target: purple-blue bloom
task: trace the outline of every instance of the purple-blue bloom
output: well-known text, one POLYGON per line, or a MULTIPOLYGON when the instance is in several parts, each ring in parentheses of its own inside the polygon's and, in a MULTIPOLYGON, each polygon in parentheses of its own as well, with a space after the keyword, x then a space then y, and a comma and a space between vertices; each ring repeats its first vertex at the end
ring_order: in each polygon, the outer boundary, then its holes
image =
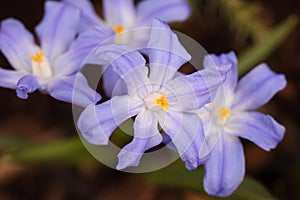
POLYGON ((253 142, 263 149, 268 151, 276 147, 283 137, 286 129, 270 116, 254 111, 269 101, 275 94, 286 86, 286 80, 284 75, 275 73, 265 64, 260 64, 251 71, 238 82, 237 58, 233 52, 218 56, 214 55, 210 55, 205 58, 204 64, 205 68, 213 67, 226 63, 231 63, 232 67, 224 83, 224 87, 219 89, 212 103, 206 105, 198 111, 199 115, 203 121, 204 125, 204 133, 208 144, 213 146, 212 150, 208 155, 207 161, 204 163, 205 168, 204 187, 207 193, 218 196, 228 196, 237 188, 244 178, 245 170, 245 161, 243 147, 239 137, 247 139, 253 142))
POLYGON ((49 1, 45 3, 45 14, 42 20, 37 26, 35 31, 41 46, 35 44, 33 35, 26 29, 22 23, 15 19, 9 18, 1 22, 0 37, 0 49, 15 70, 9 70, 0 68, 0 86, 12 89, 16 89, 17 96, 23 99, 28 99, 28 94, 38 90, 47 92, 53 97, 59 100, 72 103, 84 107, 92 103, 93 104, 100 100, 100 95, 90 88, 84 76, 78 72, 81 63, 90 50, 85 37, 75 37, 78 33, 78 28, 80 14, 79 10, 59 2, 49 1), (76 90, 76 96, 73 96, 73 90, 76 90))
MULTIPOLYGON (((162 1, 152 0, 144 0, 140 2, 135 6, 133 0, 103 0, 103 8, 104 20, 97 16, 92 4, 89 0, 64 0, 62 1, 81 10, 81 30, 84 31, 90 28, 98 27, 94 31, 106 29, 110 32, 110 36, 117 35, 115 42, 119 44, 129 44, 133 47, 145 47, 148 41, 149 35, 149 30, 144 31, 128 32, 128 34, 120 34, 135 29, 139 29, 145 27, 151 27, 152 21, 155 17, 165 22, 184 21, 189 17, 191 10, 187 1, 185 0, 166 0, 162 1)), ((103 33, 99 33, 100 36, 103 33)))
POLYGON ((162 136, 158 128, 158 124, 171 139, 188 169, 193 169, 200 165, 199 152, 204 138, 202 124, 200 119, 194 110, 199 108, 211 101, 211 93, 217 90, 230 66, 224 66, 219 69, 215 68, 211 68, 200 71, 190 75, 182 75, 176 71, 183 65, 192 58, 180 43, 177 37, 170 29, 168 25, 158 20, 154 20, 152 29, 148 45, 149 64, 149 68, 145 66, 146 62, 142 55, 138 52, 131 49, 127 46, 113 44, 100 46, 91 53, 85 62, 103 65, 107 65, 113 69, 124 81, 127 87, 127 94, 113 97, 109 100, 101 104, 88 106, 82 113, 78 121, 78 126, 83 136, 88 142, 98 145, 103 145, 107 144, 112 133, 120 124, 131 117, 136 116, 134 124, 134 137, 132 141, 124 147, 118 155, 119 161, 116 169, 123 169, 130 166, 137 166, 144 152, 149 149, 156 146, 162 142, 162 136))
MULTIPOLYGON (((127 44, 134 48, 144 49, 148 42, 152 20, 155 18, 159 19, 165 22, 184 21, 188 18, 191 12, 191 8, 186 0, 166 0, 162 1, 154 0, 144 0, 140 2, 135 6, 133 0, 103 0, 103 8, 104 20, 98 17, 93 8, 93 6, 89 0, 64 0, 62 1, 81 10, 81 30, 86 32, 91 37, 95 47, 103 43, 103 35, 107 36, 105 43, 127 44)), ((124 82, 120 81, 120 77, 110 68, 103 74, 103 86, 107 96, 121 95, 126 93, 126 88, 124 82), (119 85, 116 84, 119 80, 119 85)))

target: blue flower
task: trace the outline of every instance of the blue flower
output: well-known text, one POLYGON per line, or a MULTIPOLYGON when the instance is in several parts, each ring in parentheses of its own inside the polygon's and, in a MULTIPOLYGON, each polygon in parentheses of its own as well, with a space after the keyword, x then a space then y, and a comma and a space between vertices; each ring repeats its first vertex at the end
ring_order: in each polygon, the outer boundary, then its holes
POLYGON ((169 28, 166 24, 155 19, 148 44, 149 58, 149 69, 145 66, 146 62, 142 55, 138 52, 132 50, 126 46, 113 44, 100 46, 91 53, 85 62, 96 63, 102 65, 108 65, 125 81, 127 88, 127 94, 120 96, 114 96, 110 100, 98 105, 91 105, 84 110, 78 120, 78 126, 83 136, 88 142, 98 145, 103 145, 107 144, 112 133, 122 122, 131 117, 136 116, 134 124, 134 137, 132 141, 124 147, 118 155, 119 161, 116 169, 123 169, 130 166, 137 166, 144 152, 162 142, 162 136, 157 128, 159 124, 175 145, 183 161, 185 161, 188 169, 193 169, 200 165, 199 152, 203 142, 202 125, 199 117, 194 111, 210 101, 210 93, 216 90, 223 80, 219 75, 224 75, 230 66, 225 66, 221 69, 211 68, 189 75, 182 75, 177 72, 181 65, 190 60, 190 56, 180 43, 177 37, 169 28), (102 59, 107 59, 107 62, 102 59))
MULTIPOLYGON (((136 7, 133 0, 103 0, 103 8, 104 20, 99 18, 93 8, 93 5, 87 0, 62 0, 66 3, 82 10, 81 19, 81 30, 86 32, 94 43, 94 47, 95 47, 103 43, 103 36, 107 36, 105 43, 127 44, 134 48, 144 48, 147 44, 149 37, 151 24, 153 19, 156 18, 166 22, 183 21, 189 17, 191 10, 186 0, 166 0, 162 1, 154 0, 144 0, 138 3, 136 7)), ((120 80, 119 85, 115 84, 121 79, 110 67, 103 73, 103 87, 106 95, 109 97, 116 95, 126 94, 126 88, 124 82, 120 80)))
POLYGON ((116 43, 129 44, 133 47, 144 47, 147 43, 149 35, 146 31, 138 31, 122 35, 120 34, 133 29, 137 29, 145 27, 151 27, 153 18, 157 18, 165 22, 184 21, 189 17, 191 10, 186 0, 166 0, 162 1, 152 0, 146 0, 142 1, 135 6, 133 0, 103 0, 103 8, 104 20, 98 17, 90 1, 86 0, 64 0, 62 1, 82 10, 81 19, 81 30, 86 30, 92 27, 98 27, 99 32, 100 31, 109 27, 110 34, 119 36, 121 37, 116 37, 116 43))
POLYGON ((52 1, 48 1, 45 5, 45 16, 35 30, 40 42, 40 46, 35 44, 33 35, 27 30, 22 23, 15 19, 10 18, 1 22, 0 37, 0 49, 15 70, 9 70, 0 68, 0 86, 12 89, 16 89, 17 96, 23 99, 28 99, 28 94, 38 90, 47 92, 53 97, 61 101, 70 102, 83 107, 96 102, 102 97, 89 87, 85 78, 81 73, 77 73, 81 63, 90 50, 90 48, 86 42, 86 38, 80 37, 75 40, 78 29, 78 25, 80 14, 79 10, 61 3, 52 1), (77 91, 77 95, 73 97, 73 89, 77 91))
MULTIPOLYGON (((198 112, 204 124, 204 132, 208 149, 212 149, 205 163, 205 170, 204 185, 206 192, 212 195, 223 196, 228 196, 237 188, 242 181, 245 173, 245 159, 242 144, 238 137, 247 139, 255 143, 260 147, 267 151, 275 147, 282 139, 285 132, 285 128, 274 120, 271 116, 259 113, 254 111, 269 101, 275 94, 286 86, 286 80, 284 75, 274 73, 266 64, 260 64, 251 71, 238 82, 237 58, 233 52, 219 56, 211 55, 205 58, 204 66, 208 68, 212 66, 217 66, 223 63, 232 63, 231 71, 227 73, 227 77, 224 83, 224 87, 219 89, 213 102, 201 108, 198 112)), ((203 148, 201 153, 203 158, 207 150, 203 148)))

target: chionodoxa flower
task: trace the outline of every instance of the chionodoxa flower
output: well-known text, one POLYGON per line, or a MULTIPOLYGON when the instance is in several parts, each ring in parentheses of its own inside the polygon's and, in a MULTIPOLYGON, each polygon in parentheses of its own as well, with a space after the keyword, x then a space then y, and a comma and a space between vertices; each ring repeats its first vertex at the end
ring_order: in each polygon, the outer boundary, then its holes
MULTIPOLYGON (((90 38, 90 42, 96 47, 103 42, 103 36, 107 37, 104 42, 107 43, 126 44, 134 48, 142 49, 146 46, 149 39, 150 29, 153 19, 156 18, 165 22, 185 21, 190 16, 191 8, 186 0, 166 0, 162 1, 154 0, 145 0, 141 1, 135 6, 133 0, 103 0, 103 11, 104 19, 102 19, 98 16, 89 0, 62 0, 67 4, 71 5, 81 10, 81 16, 80 25, 81 29, 90 38)), ((118 75, 110 68, 105 71, 103 75, 103 86, 105 94, 110 97, 116 95, 126 94, 126 85, 118 75), (115 85, 119 82, 118 86, 115 85)))
POLYGON ((142 29, 145 27, 151 27, 152 21, 155 17, 166 22, 184 21, 190 16, 191 10, 189 3, 185 0, 166 0, 162 1, 152 0, 145 0, 141 1, 135 6, 133 0, 103 0, 103 11, 104 19, 101 19, 97 14, 92 4, 89 0, 63 0, 63 2, 81 10, 81 19, 80 21, 81 31, 87 31, 88 29, 92 29, 94 40, 97 47, 97 38, 101 37, 103 30, 104 30, 112 35, 116 35, 115 42, 119 44, 127 44, 133 47, 143 47, 147 44, 149 37, 149 29, 142 29), (130 31, 134 29, 139 29, 142 31, 130 31), (97 30, 101 33, 96 34, 97 30))
POLYGON ((199 108, 211 101, 211 96, 222 82, 226 73, 231 66, 226 64, 219 68, 211 68, 199 71, 189 75, 182 75, 176 71, 185 63, 192 58, 180 43, 176 35, 169 29, 168 25, 158 20, 153 20, 153 24, 147 49, 149 57, 149 69, 146 65, 144 57, 139 52, 132 50, 127 46, 114 44, 108 45, 103 45, 94 50, 86 60, 86 63, 105 65, 112 68, 126 83, 128 93, 124 95, 111 97, 111 99, 98 105, 89 105, 81 114, 78 121, 78 127, 81 132, 83 137, 89 142, 96 145, 104 145, 108 144, 109 138, 114 130, 123 122, 132 116, 136 116, 134 123, 134 136, 132 141, 124 147, 118 155, 119 161, 117 165, 117 169, 123 169, 130 166, 137 166, 144 152, 162 142, 162 135, 158 129, 158 124, 171 139, 188 169, 193 169, 199 166, 202 161, 198 154, 204 140, 202 124, 200 119, 194 110, 199 108))
POLYGON ((40 42, 40 46, 35 44, 33 35, 27 30, 22 23, 15 19, 10 18, 1 22, 0 37, 0 50, 5 55, 9 62, 15 70, 9 70, 0 68, 0 86, 12 89, 16 89, 17 96, 23 99, 28 99, 28 94, 38 90, 47 92, 53 97, 59 100, 69 102, 84 107, 92 103, 93 104, 100 100, 100 95, 90 88, 84 76, 78 71, 81 63, 89 52, 90 48, 86 43, 86 38, 76 37, 78 33, 79 20, 80 14, 79 10, 59 2, 49 1, 45 5, 45 14, 43 19, 37 26, 35 30, 40 42), (77 90, 75 97, 73 94, 73 90, 77 90), (76 86, 74 83, 76 77, 77 81, 76 86))
POLYGON ((245 159, 242 144, 238 137, 247 139, 253 142, 265 150, 269 150, 276 147, 283 137, 286 129, 270 116, 254 111, 269 101, 275 94, 286 86, 286 80, 284 75, 273 72, 266 64, 260 64, 252 70, 238 82, 238 76, 237 59, 234 53, 230 53, 217 56, 213 54, 205 57, 204 66, 206 69, 219 66, 223 64, 232 64, 232 68, 227 74, 223 87, 219 88, 213 101, 197 111, 204 124, 204 134, 208 145, 213 145, 205 163, 204 189, 211 195, 224 196, 228 196, 237 188, 244 178, 245 170, 245 159))

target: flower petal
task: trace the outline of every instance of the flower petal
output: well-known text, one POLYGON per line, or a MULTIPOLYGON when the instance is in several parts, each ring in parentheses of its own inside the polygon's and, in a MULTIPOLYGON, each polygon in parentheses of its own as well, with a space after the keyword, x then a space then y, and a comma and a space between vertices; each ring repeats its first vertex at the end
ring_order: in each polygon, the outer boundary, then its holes
POLYGON ((278 91, 282 90, 286 86, 287 82, 284 75, 275 73, 265 64, 261 64, 252 70, 240 80, 236 90, 235 98, 235 102, 233 104, 232 108, 242 110, 253 110, 257 109, 269 101, 278 91))
POLYGON ((142 110, 137 116, 134 123, 134 137, 132 141, 122 149, 118 155, 119 161, 116 169, 120 170, 132 166, 138 166, 141 158, 144 152, 156 146, 162 142, 162 137, 157 128, 158 123, 154 116, 152 112, 148 110, 142 110))
POLYGON ((8 88, 12 89, 16 89, 18 81, 25 75, 23 72, 18 71, 8 70, 0 68, 0 87, 8 88))
POLYGON ((122 78, 111 68, 113 67, 109 67, 104 71, 103 76, 103 88, 105 92, 106 96, 110 97, 115 96, 121 96, 128 93, 127 89, 126 84, 122 78))
POLYGON ((118 25, 120 25, 125 27, 130 28, 134 25, 135 21, 135 11, 134 4, 133 0, 103 0, 104 12, 105 19, 109 25, 113 26, 118 25))
POLYGON ((145 60, 142 55, 138 52, 131 49, 126 45, 119 45, 112 44, 108 45, 102 45, 93 50, 84 62, 85 63, 95 64, 100 65, 104 65, 110 67, 125 81, 129 95, 130 94, 137 92, 137 88, 139 88, 138 94, 141 95, 148 94, 148 88, 147 88, 149 81, 148 74, 148 70, 145 66, 145 60))
POLYGON ((228 196, 239 186, 242 181, 244 177, 245 171, 245 160, 244 156, 243 147, 241 143, 238 138, 230 135, 223 134, 219 139, 219 141, 214 148, 210 154, 210 156, 204 165, 205 166, 204 187, 206 192, 211 195, 219 196, 223 197, 228 196))
POLYGON ((49 87, 49 93, 52 97, 61 101, 62 101, 74 104, 82 107, 86 107, 91 104, 96 104, 101 98, 101 96, 95 91, 91 88, 90 87, 86 79, 81 73, 77 73, 76 75, 70 76, 61 76, 57 78, 52 81, 49 87))
POLYGON ((227 132, 235 136, 241 137, 249 140, 253 142, 265 150, 269 151, 271 149, 275 148, 277 145, 283 138, 285 132, 285 128, 273 119, 271 116, 262 114, 257 112, 244 112, 240 113, 235 113, 230 117, 226 123, 226 132, 227 132))
POLYGON ((157 18, 163 21, 168 22, 179 21, 183 21, 187 19, 190 15, 191 11, 191 9, 187 1, 185 0, 166 0, 162 1, 152 0, 147 0, 140 2, 137 6, 138 27, 139 26, 147 26, 151 25, 153 18, 157 18))
POLYGON ((34 44, 34 40, 32 34, 26 29, 22 23, 15 19, 10 18, 2 21, 1 23, 0 36, 0 49, 8 60, 12 66, 12 67, 16 69, 27 73, 31 73, 31 63, 32 61, 29 55, 34 53, 40 49, 34 44))
POLYGON ((100 145, 107 144, 110 136, 115 129, 123 122, 127 119, 137 114, 143 106, 143 102, 137 99, 133 99, 126 95, 122 96, 116 96, 110 99, 110 100, 98 105, 91 105, 86 108, 81 114, 78 120, 77 125, 83 136, 89 143, 94 144, 100 145))
POLYGON ((181 75, 177 77, 173 80, 166 84, 165 88, 169 88, 171 93, 168 97, 170 104, 175 102, 177 109, 184 111, 195 110, 200 108, 207 103, 211 102, 215 95, 219 87, 223 82, 225 76, 230 66, 225 66, 224 64, 224 68, 208 68, 194 73, 190 75, 181 75))
POLYGON ((152 25, 150 37, 147 47, 147 52, 149 57, 150 63, 150 79, 159 85, 162 85, 172 79, 177 71, 183 64, 187 62, 191 59, 190 55, 181 44, 178 39, 176 35, 170 29, 168 25, 154 18, 152 25))
POLYGON ((104 23, 97 14, 91 1, 87 0, 75 0, 77 1, 71 0, 63 0, 62 2, 66 3, 80 10, 80 14, 79 31, 82 32, 86 31, 87 30, 91 27, 99 26, 99 27, 103 28, 105 27, 104 23))
POLYGON ((215 117, 216 117, 212 112, 210 108, 211 108, 211 104, 208 104, 201 108, 202 109, 197 110, 197 113, 201 120, 203 124, 204 133, 205 137, 205 140, 202 147, 200 151, 200 158, 206 158, 212 150, 218 141, 220 136, 224 130, 224 126, 221 122, 221 124, 215 122, 215 117))
POLYGON ((186 168, 191 170, 197 168, 201 163, 202 165, 202 160, 200 160, 199 153, 202 147, 204 139, 202 124, 200 118, 196 114, 190 113, 171 112, 167 112, 164 116, 160 116, 159 123, 162 128, 170 137, 172 141, 176 147, 179 154, 181 158, 186 164, 186 168))
POLYGON ((28 97, 28 93, 32 93, 38 89, 42 88, 38 80, 38 77, 30 74, 31 75, 26 75, 24 76, 18 81, 16 91, 18 97, 22 99, 27 99, 28 97))
POLYGON ((74 40, 78 30, 78 25, 80 14, 79 10, 64 3, 60 2, 50 1, 45 2, 45 13, 43 18, 36 28, 36 32, 39 37, 41 43, 41 47, 45 50, 45 55, 52 63, 56 58, 56 57, 60 55, 66 51, 73 40, 74 40))
POLYGON ((236 55, 232 50, 231 52, 230 52, 226 54, 222 54, 218 56, 214 54, 210 54, 204 57, 204 64, 203 62, 204 68, 215 67, 220 67, 223 65, 231 65, 231 70, 227 72, 226 79, 223 84, 225 90, 230 90, 232 93, 235 89, 237 84, 238 78, 238 72, 237 63, 238 63, 236 55))
POLYGON ((82 33, 72 42, 68 51, 62 55, 58 57, 53 66, 56 75, 67 75, 72 74, 77 72, 81 66, 82 63, 92 50, 103 43, 108 41, 105 40, 115 33, 109 28, 102 28, 96 27, 82 33))

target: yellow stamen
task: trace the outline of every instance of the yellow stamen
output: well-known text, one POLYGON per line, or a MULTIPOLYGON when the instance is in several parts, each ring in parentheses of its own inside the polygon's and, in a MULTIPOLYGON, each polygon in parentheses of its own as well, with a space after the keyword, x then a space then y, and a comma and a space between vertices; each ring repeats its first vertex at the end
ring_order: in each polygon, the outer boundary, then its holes
POLYGON ((40 63, 44 61, 44 50, 39 51, 41 52, 36 52, 36 54, 34 55, 30 53, 29 56, 31 57, 34 62, 36 62, 40 63))
POLYGON ((120 34, 124 31, 124 27, 120 25, 115 25, 117 26, 113 26, 112 28, 118 36, 120 34))
POLYGON ((222 119, 226 118, 230 116, 230 109, 226 109, 228 108, 225 106, 221 108, 219 108, 219 115, 222 119))
POLYGON ((155 105, 158 105, 161 106, 167 113, 168 109, 169 102, 166 100, 167 94, 163 94, 161 97, 157 98, 154 102, 155 105))

